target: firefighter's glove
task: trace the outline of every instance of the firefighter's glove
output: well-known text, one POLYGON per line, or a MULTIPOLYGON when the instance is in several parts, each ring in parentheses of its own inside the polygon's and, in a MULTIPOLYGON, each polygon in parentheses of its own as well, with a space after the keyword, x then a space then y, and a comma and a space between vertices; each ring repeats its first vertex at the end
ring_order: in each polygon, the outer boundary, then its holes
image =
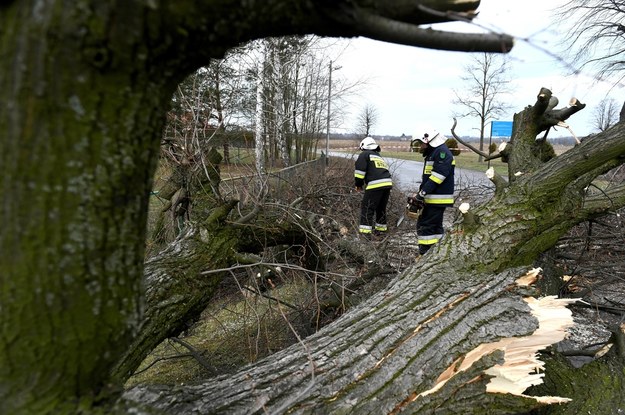
POLYGON ((408 206, 407 206, 409 211, 415 212, 422 209, 424 205, 424 198, 418 194, 408 197, 407 203, 408 201, 408 206))
POLYGON ((422 190, 420 192, 414 195, 410 198, 408 198, 413 200, 409 203, 413 204, 417 209, 421 209, 424 207, 425 201, 425 194, 422 190))

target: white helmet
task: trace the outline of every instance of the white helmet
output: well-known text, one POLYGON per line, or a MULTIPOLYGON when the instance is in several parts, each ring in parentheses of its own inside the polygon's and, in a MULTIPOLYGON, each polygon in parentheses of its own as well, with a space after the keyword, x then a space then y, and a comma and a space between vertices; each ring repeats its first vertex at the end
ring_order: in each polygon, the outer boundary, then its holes
POLYGON ((372 137, 365 137, 360 143, 359 149, 363 150, 375 150, 378 146, 378 145, 372 137))
POLYGON ((446 137, 438 132, 436 129, 426 128, 422 136, 418 133, 415 135, 416 139, 433 147, 437 147, 445 143, 446 137))

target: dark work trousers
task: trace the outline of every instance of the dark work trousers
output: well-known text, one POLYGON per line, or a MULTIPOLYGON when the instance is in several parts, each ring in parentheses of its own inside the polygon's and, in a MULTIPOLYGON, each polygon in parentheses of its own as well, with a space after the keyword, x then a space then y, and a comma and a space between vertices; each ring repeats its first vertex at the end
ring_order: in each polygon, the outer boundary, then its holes
POLYGON ((390 197, 391 187, 384 187, 382 188, 369 190, 365 190, 361 205, 360 228, 359 227, 360 233, 371 233, 374 229, 383 232, 387 230, 387 218, 386 211, 389 198, 390 197))
POLYGON ((417 233, 419 248, 419 252, 422 256, 427 251, 442 238, 444 232, 443 225, 443 218, 446 207, 429 204, 425 204, 422 212, 417 221, 417 233))

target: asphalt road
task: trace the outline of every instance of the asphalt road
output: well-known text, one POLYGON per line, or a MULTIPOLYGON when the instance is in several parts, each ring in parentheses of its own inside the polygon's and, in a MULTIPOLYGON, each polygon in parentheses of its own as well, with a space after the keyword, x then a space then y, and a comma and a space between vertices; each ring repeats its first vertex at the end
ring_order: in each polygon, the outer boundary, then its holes
MULTIPOLYGON (((394 185, 404 192, 413 192, 417 190, 421 181, 423 166, 423 161, 417 161, 389 158, 382 155, 388 163, 393 179, 394 185)), ((494 186, 484 173, 472 170, 455 168, 455 184, 457 188, 462 188, 470 186, 485 186, 494 188, 494 186)), ((341 157, 355 159, 358 153, 354 154, 330 151, 330 157, 341 157)), ((416 154, 415 157, 421 157, 416 154)))

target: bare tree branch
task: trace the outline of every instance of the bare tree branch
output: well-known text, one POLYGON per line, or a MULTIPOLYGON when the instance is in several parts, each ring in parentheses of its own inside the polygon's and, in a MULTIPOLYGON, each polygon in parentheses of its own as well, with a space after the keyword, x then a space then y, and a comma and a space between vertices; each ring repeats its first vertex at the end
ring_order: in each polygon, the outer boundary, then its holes
POLYGON ((463 140, 456 134, 455 129, 455 128, 457 124, 457 119, 453 117, 453 124, 451 130, 451 134, 453 135, 454 139, 468 148, 477 154, 485 158, 489 156, 488 155, 487 153, 481 151, 472 145, 470 143, 463 140))
POLYGON ((378 40, 407 45, 442 50, 473 52, 477 51, 507 53, 513 48, 513 38, 505 34, 480 34, 447 32, 434 30, 430 28, 425 29, 419 28, 413 25, 393 20, 367 12, 358 8, 354 13, 355 22, 354 26, 358 26, 362 35, 378 40))

